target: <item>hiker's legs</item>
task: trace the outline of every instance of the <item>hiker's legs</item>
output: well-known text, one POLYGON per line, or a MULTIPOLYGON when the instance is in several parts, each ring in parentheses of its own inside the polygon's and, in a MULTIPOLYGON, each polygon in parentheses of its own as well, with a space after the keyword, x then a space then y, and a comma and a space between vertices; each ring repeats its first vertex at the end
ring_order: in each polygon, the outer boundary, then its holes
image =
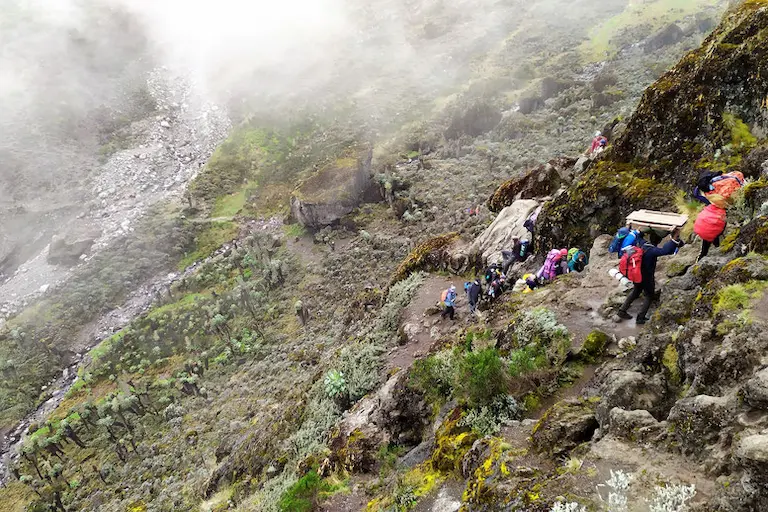
POLYGON ((476 303, 469 302, 469 307, 470 313, 474 315, 476 313, 477 305, 476 303))
POLYGON ((619 311, 624 313, 628 313, 627 312, 633 302, 641 295, 643 291, 643 287, 641 283, 635 283, 632 291, 625 301, 624 304, 620 307, 619 311))
POLYGON ((455 314, 454 308, 453 306, 449 306, 447 308, 446 307, 447 313, 451 320, 454 320, 454 312, 455 314))
POLYGON ((702 242, 702 247, 698 259, 701 259, 707 256, 709 250, 712 244, 712 243, 705 240, 703 241, 702 242))
POLYGON ((655 294, 655 283, 653 282, 643 287, 644 300, 641 309, 638 313, 637 318, 645 320, 647 314, 649 310, 655 294))

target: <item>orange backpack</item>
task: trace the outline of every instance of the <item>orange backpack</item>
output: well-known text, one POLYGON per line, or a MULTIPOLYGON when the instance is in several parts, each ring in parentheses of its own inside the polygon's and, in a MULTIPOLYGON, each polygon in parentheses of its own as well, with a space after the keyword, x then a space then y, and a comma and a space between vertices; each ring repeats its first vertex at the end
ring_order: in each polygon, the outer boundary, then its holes
POLYGON ((720 208, 726 209, 732 202, 732 195, 744 185, 744 174, 738 171, 733 172, 727 173, 712 179, 710 183, 713 189, 703 194, 710 203, 720 208))

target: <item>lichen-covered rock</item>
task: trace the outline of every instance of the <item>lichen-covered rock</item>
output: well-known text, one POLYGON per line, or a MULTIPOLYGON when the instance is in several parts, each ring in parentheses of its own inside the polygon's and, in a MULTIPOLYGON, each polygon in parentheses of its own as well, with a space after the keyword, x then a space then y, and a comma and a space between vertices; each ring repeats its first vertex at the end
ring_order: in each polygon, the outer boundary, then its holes
POLYGON ((548 453, 554 456, 560 456, 568 452, 580 444, 589 441, 599 425, 595 415, 597 400, 593 399, 573 399, 559 402, 549 409, 533 429, 532 438, 532 446, 539 451, 548 453))
POLYGON ((576 160, 571 158, 557 158, 528 171, 521 176, 513 178, 501 184, 489 199, 488 204, 489 209, 494 212, 499 212, 519 199, 536 199, 551 195, 564 184, 570 182, 576 160))
POLYGON ((738 234, 733 242, 733 249, 740 255, 746 255, 752 252, 764 254, 768 254, 768 216, 763 215, 754 219, 744 226, 740 228, 738 234))
POLYGON ((610 431, 610 411, 616 407, 627 410, 646 410, 656 417, 662 416, 664 409, 664 405, 668 391, 662 375, 658 374, 651 376, 638 372, 625 370, 616 370, 609 373, 602 378, 603 383, 600 389, 601 400, 596 409, 596 415, 602 431, 610 431))
POLYGON ((372 184, 371 173, 372 150, 358 155, 341 158, 324 167, 300 184, 291 197, 291 212, 295 219, 304 226, 316 229, 333 224, 349 213, 360 204, 366 191, 372 184))
POLYGON ((751 435, 741 438, 736 444, 734 451, 734 457, 737 462, 744 467, 749 477, 749 484, 757 488, 756 490, 764 499, 768 498, 768 435, 751 435))
POLYGON ((754 375, 746 384, 744 388, 744 399, 746 403, 753 407, 763 409, 768 409, 768 367, 754 374, 754 375))
POLYGON ((611 410, 609 414, 610 421, 609 434, 614 436, 642 442, 647 442, 652 441, 657 443, 663 439, 667 432, 666 422, 658 422, 647 410, 635 410, 629 411, 616 407, 611 410))
POLYGON ((517 237, 518 239, 530 238, 530 234, 523 225, 528 216, 539 206, 539 202, 534 200, 517 200, 502 210, 491 225, 474 241, 468 251, 471 259, 475 259, 481 263, 502 261, 501 250, 511 250, 513 246, 513 238, 517 237))
POLYGON ((695 397, 682 399, 676 402, 669 414, 668 421, 674 428, 674 437, 684 454, 689 454, 703 458, 706 454, 704 449, 708 445, 712 445, 720 441, 727 442, 732 430, 733 421, 737 407, 737 402, 727 397, 717 397, 705 395, 699 395, 695 397))
POLYGON ((726 335, 716 350, 711 346, 702 363, 695 370, 695 376, 690 386, 699 393, 718 394, 725 394, 732 387, 750 377, 754 368, 758 367, 768 345, 768 336, 755 330, 741 331, 736 330, 726 335))

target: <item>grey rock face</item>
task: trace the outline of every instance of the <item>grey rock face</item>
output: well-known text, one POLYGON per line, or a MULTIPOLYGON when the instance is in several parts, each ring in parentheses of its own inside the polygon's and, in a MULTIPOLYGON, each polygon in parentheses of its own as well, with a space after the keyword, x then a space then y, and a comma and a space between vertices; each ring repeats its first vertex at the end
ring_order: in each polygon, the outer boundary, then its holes
POLYGON ((610 373, 605 379, 600 392, 602 400, 597 408, 596 415, 602 430, 609 431, 612 425, 611 410, 617 407, 627 410, 647 410, 651 416, 654 412, 659 415, 666 393, 666 387, 660 375, 648 376, 636 371, 618 370, 610 373))
POLYGON ((756 373, 746 384, 744 390, 744 398, 746 403, 753 407, 763 409, 768 409, 768 367, 756 373))

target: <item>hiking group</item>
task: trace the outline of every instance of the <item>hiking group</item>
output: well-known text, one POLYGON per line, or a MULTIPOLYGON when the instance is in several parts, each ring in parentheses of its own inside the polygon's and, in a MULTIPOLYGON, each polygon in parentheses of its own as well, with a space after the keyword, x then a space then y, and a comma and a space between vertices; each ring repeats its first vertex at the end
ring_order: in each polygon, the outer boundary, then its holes
MULTIPOLYGON (((618 230, 608 249, 609 253, 616 253, 619 260, 618 269, 613 269, 608 273, 632 289, 613 320, 618 322, 634 318, 629 312, 633 303, 643 295, 644 300, 635 317, 638 325, 646 324, 648 312, 656 294, 656 282, 655 275, 658 258, 675 254, 686 244, 681 238, 681 229, 688 217, 662 212, 641 210, 632 214, 650 215, 651 221, 630 222, 618 230), (677 218, 679 225, 654 223, 657 218, 677 218), (670 239, 660 247, 659 245, 668 234, 670 239)), ((702 246, 697 261, 706 256, 712 246, 718 247, 726 226, 726 209, 734 203, 737 191, 745 184, 742 172, 707 172, 699 178, 691 195, 706 206, 698 213, 692 231, 702 239, 702 246)), ((511 250, 501 250, 502 261, 492 263, 486 268, 484 276, 465 283, 464 288, 471 315, 475 316, 482 300, 493 301, 509 287, 507 274, 512 265, 526 261, 533 252, 533 241, 513 237, 511 250)), ((547 252, 544 263, 535 274, 527 272, 511 286, 514 292, 529 293, 552 282, 559 276, 573 272, 582 272, 589 263, 588 255, 578 248, 553 248, 547 252)), ((455 319, 456 289, 453 285, 441 294, 442 318, 455 319)), ((608 140, 597 131, 588 152, 589 156, 596 156, 605 149, 608 140)), ((541 205, 523 223, 532 236, 541 205)))

